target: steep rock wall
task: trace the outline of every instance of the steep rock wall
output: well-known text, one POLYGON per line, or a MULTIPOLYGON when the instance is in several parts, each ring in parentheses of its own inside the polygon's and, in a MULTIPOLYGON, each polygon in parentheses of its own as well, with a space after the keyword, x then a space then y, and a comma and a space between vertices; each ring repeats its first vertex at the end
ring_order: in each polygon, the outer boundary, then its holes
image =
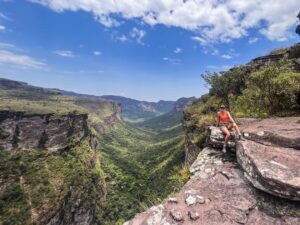
POLYGON ((36 115, 27 115, 23 112, 0 111, 0 151, 9 151, 17 149, 27 150, 34 149, 46 149, 50 151, 55 151, 63 148, 67 146, 70 139, 73 138, 80 138, 86 137, 88 133, 87 118, 87 114, 82 114, 70 113, 58 116, 52 114, 36 115))
POLYGON ((206 124, 200 124, 202 125, 197 124, 195 120, 193 120, 192 114, 187 112, 183 111, 183 118, 182 122, 183 128, 185 132, 185 164, 190 166, 197 157, 202 148, 206 138, 206 134, 205 132, 206 128, 206 124))

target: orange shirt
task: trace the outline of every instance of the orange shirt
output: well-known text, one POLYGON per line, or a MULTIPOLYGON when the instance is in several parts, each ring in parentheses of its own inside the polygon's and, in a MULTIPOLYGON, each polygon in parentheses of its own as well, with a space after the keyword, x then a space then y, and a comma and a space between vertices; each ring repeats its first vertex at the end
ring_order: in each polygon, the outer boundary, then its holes
POLYGON ((227 111, 220 111, 219 113, 218 111, 219 121, 221 124, 228 124, 230 121, 230 119, 227 111))

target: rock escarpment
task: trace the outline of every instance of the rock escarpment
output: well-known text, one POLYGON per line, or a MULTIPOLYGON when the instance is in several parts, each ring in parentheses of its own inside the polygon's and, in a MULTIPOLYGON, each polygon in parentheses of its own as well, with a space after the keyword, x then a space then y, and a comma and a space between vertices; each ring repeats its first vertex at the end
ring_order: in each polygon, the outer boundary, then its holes
MULTIPOLYGON (((239 142, 236 147, 237 155, 231 153, 223 154, 218 147, 206 147, 200 151, 197 158, 190 168, 191 178, 185 185, 182 190, 170 198, 164 201, 161 205, 153 207, 142 213, 135 216, 136 217, 124 224, 129 225, 141 225, 206 224, 254 224, 259 225, 284 224, 289 225, 300 224, 300 206, 298 201, 299 169, 300 159, 298 150, 293 150, 290 148, 277 146, 268 139, 263 139, 263 142, 259 143, 252 140, 247 140, 243 142, 239 142)), ((267 130, 280 133, 280 135, 292 137, 293 130, 295 135, 292 139, 297 139, 300 132, 296 132, 299 126, 296 122, 298 118, 285 118, 286 126, 280 132, 277 130, 282 128, 276 125, 280 119, 264 120, 241 120, 243 131, 247 132, 249 129, 248 138, 254 133, 254 126, 261 130, 267 130)))
POLYGON ((193 163, 193 162, 197 157, 203 146, 203 144, 206 138, 206 133, 205 135, 206 129, 206 124, 201 124, 197 126, 195 122, 192 114, 185 111, 183 111, 183 118, 182 122, 183 128, 185 132, 185 164, 190 165, 193 163))
POLYGON ((21 224, 74 225, 90 225, 94 223, 96 211, 101 209, 101 203, 106 197, 106 187, 103 174, 100 167, 99 158, 96 150, 97 142, 88 125, 88 114, 79 114, 71 112, 64 115, 45 114, 41 115, 27 115, 22 112, 1 111, 0 116, 0 152, 1 156, 0 175, 0 224, 21 224))
POLYGON ((9 151, 17 149, 27 150, 34 149, 46 149, 50 151, 55 151, 63 148, 67 146, 71 138, 77 138, 81 139, 87 136, 88 132, 87 119, 87 114, 82 114, 70 113, 58 116, 52 114, 34 115, 27 115, 23 112, 0 111, 0 151, 9 151))

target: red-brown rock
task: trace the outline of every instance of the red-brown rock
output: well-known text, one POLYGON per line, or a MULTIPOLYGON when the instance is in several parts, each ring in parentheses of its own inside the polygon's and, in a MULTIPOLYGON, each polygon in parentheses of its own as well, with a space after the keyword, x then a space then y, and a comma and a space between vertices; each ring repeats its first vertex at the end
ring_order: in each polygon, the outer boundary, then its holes
POLYGON ((300 151, 289 148, 268 146, 248 140, 237 143, 237 159, 245 173, 245 177, 257 188, 277 196, 293 200, 300 200, 300 151))
POLYGON ((282 117, 280 118, 256 119, 251 118, 247 118, 239 119, 241 129, 244 131, 248 139, 266 144, 272 145, 276 145, 289 148, 294 148, 300 150, 300 117, 282 117))
POLYGON ((287 225, 292 224, 291 221, 297 221, 300 216, 300 207, 293 203, 285 202, 282 204, 283 199, 270 199, 267 194, 259 193, 248 182, 243 176, 243 172, 237 166, 236 159, 222 153, 218 150, 210 148, 206 148, 199 154, 197 159, 191 167, 191 178, 185 185, 181 191, 174 196, 178 201, 177 205, 167 200, 161 205, 153 207, 142 213, 136 215, 132 220, 125 223, 127 225, 173 225, 177 224, 190 225, 238 225, 243 224, 250 225, 269 225, 276 224, 287 225), (197 195, 209 200, 202 204, 194 204, 190 205, 186 204, 186 200, 187 196, 197 196, 197 195), (183 219, 179 222, 174 220, 170 214, 174 210, 181 213, 183 219), (192 218, 190 212, 197 216, 192 218), (283 210, 283 207, 287 208, 290 210, 283 210))

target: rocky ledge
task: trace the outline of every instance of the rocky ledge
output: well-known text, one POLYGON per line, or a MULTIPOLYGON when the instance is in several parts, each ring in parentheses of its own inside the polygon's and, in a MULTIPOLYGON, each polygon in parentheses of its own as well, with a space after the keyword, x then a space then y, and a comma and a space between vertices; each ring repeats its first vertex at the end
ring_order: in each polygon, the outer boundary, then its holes
POLYGON ((300 200, 300 151, 289 148, 279 147, 267 146, 248 140, 243 142, 238 143, 237 150, 237 156, 238 162, 244 170, 245 176, 255 187, 274 195, 293 200, 300 200))
POLYGON ((34 149, 46 149, 50 151, 54 151, 66 147, 71 138, 78 138, 80 139, 88 135, 87 114, 83 114, 69 113, 65 115, 55 115, 51 114, 37 115, 27 115, 23 112, 0 111, 0 151, 9 151, 17 149, 27 150, 34 149))
POLYGON ((299 119, 290 117, 291 118, 277 118, 260 120, 250 119, 245 119, 241 120, 243 129, 248 140, 237 143, 237 158, 238 162, 244 171, 245 177, 257 188, 274 195, 292 200, 300 200, 300 132, 300 126, 299 119))
MULTIPOLYGON (((290 148, 300 136, 298 118, 284 118, 285 127, 277 125, 283 118, 275 118, 264 120, 245 119, 240 120, 242 128, 250 140, 239 142, 236 146, 236 155, 232 153, 223 154, 218 146, 210 143, 215 140, 208 139, 209 146, 202 150, 190 168, 191 178, 185 185, 180 192, 165 200, 161 205, 155 206, 137 215, 124 225, 171 225, 208 224, 213 225, 222 224, 244 224, 269 225, 273 224, 290 225, 300 224, 300 206, 298 200, 299 190, 300 152, 290 148), (277 146, 278 141, 275 136, 279 138, 285 137, 291 140, 277 146), (267 137, 263 135, 253 135, 263 131, 275 134, 267 137)), ((220 134, 216 128, 210 127, 210 135, 220 134)))

